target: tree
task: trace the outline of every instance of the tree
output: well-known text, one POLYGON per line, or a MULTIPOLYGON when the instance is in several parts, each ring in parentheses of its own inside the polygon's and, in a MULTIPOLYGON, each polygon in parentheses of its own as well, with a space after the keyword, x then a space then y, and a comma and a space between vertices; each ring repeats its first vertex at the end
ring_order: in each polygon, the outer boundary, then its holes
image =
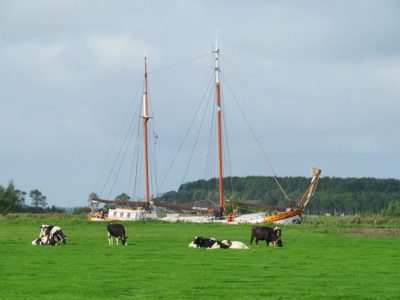
POLYGON ((34 208, 45 208, 47 207, 46 196, 42 195, 42 193, 37 189, 33 189, 29 194, 29 195, 31 199, 31 203, 34 208))
POLYGON ((130 197, 127 193, 122 193, 116 197, 115 200, 118 201, 130 201, 131 198, 130 197))
POLYGON ((19 203, 20 199, 15 189, 15 187, 12 181, 11 181, 6 188, 0 186, 0 212, 4 212, 17 211, 20 207, 19 203))
POLYGON ((400 217, 400 202, 399 200, 397 201, 394 200, 390 201, 387 208, 381 211, 385 215, 391 216, 400 217))
POLYGON ((95 200, 99 199, 98 195, 96 193, 92 192, 89 196, 89 200, 92 201, 90 200, 95 200))
POLYGON ((98 208, 98 202, 96 200, 100 199, 99 198, 97 194, 93 192, 89 195, 88 203, 89 207, 89 211, 92 211, 94 213, 98 208))
POLYGON ((15 200, 17 200, 15 204, 18 209, 22 207, 25 203, 25 199, 26 193, 25 191, 22 191, 18 189, 16 190, 15 191, 17 199, 15 200))

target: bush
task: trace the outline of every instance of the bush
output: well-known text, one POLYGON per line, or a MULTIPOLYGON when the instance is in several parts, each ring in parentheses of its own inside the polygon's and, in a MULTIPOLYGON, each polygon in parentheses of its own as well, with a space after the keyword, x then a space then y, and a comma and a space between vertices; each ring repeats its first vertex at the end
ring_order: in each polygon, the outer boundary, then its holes
POLYGON ((400 200, 393 200, 395 201, 390 201, 387 208, 382 211, 383 214, 389 216, 400 217, 400 200))

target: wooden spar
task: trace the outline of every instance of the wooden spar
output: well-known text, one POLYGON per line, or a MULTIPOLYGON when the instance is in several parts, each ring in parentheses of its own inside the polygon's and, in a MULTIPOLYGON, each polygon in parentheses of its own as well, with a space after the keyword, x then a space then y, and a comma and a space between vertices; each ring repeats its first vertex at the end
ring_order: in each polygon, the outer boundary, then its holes
POLYGON ((220 92, 219 71, 219 67, 218 60, 219 50, 217 46, 217 41, 216 39, 215 52, 214 50, 215 56, 215 77, 216 95, 217 117, 218 142, 218 150, 219 172, 219 215, 223 214, 224 205, 223 182, 222 151, 222 144, 221 139, 222 141, 221 126, 221 105, 220 92))
POLYGON ((296 205, 297 208, 299 208, 303 209, 307 204, 309 200, 314 193, 319 179, 320 173, 321 175, 321 170, 317 168, 313 168, 312 171, 312 177, 313 175, 311 182, 309 186, 305 192, 299 200, 296 205))
POLYGON ((146 209, 149 209, 150 205, 149 192, 149 181, 148 158, 148 136, 147 123, 149 119, 148 110, 148 89, 147 66, 147 59, 145 55, 144 60, 144 84, 143 101, 142 106, 143 104, 142 116, 141 116, 143 120, 143 127, 144 131, 143 135, 144 139, 144 156, 145 162, 144 166, 145 170, 146 196, 146 209))

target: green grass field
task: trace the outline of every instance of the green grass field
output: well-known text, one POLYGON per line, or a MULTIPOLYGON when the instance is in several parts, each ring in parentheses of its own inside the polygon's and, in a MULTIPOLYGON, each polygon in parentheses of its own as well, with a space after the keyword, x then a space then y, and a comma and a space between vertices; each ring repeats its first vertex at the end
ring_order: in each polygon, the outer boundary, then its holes
POLYGON ((251 225, 202 224, 147 222, 125 222, 129 245, 125 247, 108 245, 105 223, 90 223, 82 218, 53 216, 29 217, 17 216, 0 219, 0 299, 7 299, 240 299, 400 299, 400 235, 363 236, 346 233, 343 224, 339 230, 335 225, 305 223, 301 225, 282 226, 283 248, 266 247, 265 244, 245 250, 216 250, 194 249, 186 247, 195 235, 213 236, 219 239, 237 240, 249 243, 251 225), (60 225, 68 236, 69 242, 66 246, 32 246, 31 241, 37 237, 40 224, 60 225))

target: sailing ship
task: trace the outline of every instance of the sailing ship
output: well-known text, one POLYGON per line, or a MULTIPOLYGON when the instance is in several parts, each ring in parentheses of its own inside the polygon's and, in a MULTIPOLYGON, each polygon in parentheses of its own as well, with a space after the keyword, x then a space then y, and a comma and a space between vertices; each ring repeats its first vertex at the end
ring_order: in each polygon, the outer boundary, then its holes
MULTIPOLYGON (((315 192, 318 182, 321 170, 317 168, 312 169, 312 179, 310 185, 302 196, 297 202, 294 208, 287 208, 283 211, 270 214, 264 212, 236 215, 235 214, 225 215, 224 208, 223 165, 222 124, 220 69, 219 62, 220 49, 218 47, 216 42, 213 51, 214 64, 216 120, 216 124, 218 163, 218 203, 217 207, 205 207, 187 204, 183 205, 179 205, 156 201, 150 199, 149 182, 149 160, 148 137, 148 123, 149 119, 148 100, 148 83, 147 58, 144 56, 144 86, 142 98, 142 111, 141 116, 143 127, 143 142, 145 186, 145 201, 117 201, 100 199, 96 198, 90 200, 90 205, 92 210, 87 217, 91 221, 118 220, 134 220, 157 219, 157 208, 166 209, 170 211, 196 212, 200 215, 194 216, 183 215, 178 213, 168 215, 161 219, 167 221, 215 222, 225 222, 233 224, 240 223, 265 223, 270 222, 282 224, 302 223, 303 217, 304 209, 315 192), (98 203, 109 204, 113 204, 117 207, 106 210, 96 210, 98 203)), ((287 199, 290 200, 277 180, 274 175, 275 180, 287 199)))

